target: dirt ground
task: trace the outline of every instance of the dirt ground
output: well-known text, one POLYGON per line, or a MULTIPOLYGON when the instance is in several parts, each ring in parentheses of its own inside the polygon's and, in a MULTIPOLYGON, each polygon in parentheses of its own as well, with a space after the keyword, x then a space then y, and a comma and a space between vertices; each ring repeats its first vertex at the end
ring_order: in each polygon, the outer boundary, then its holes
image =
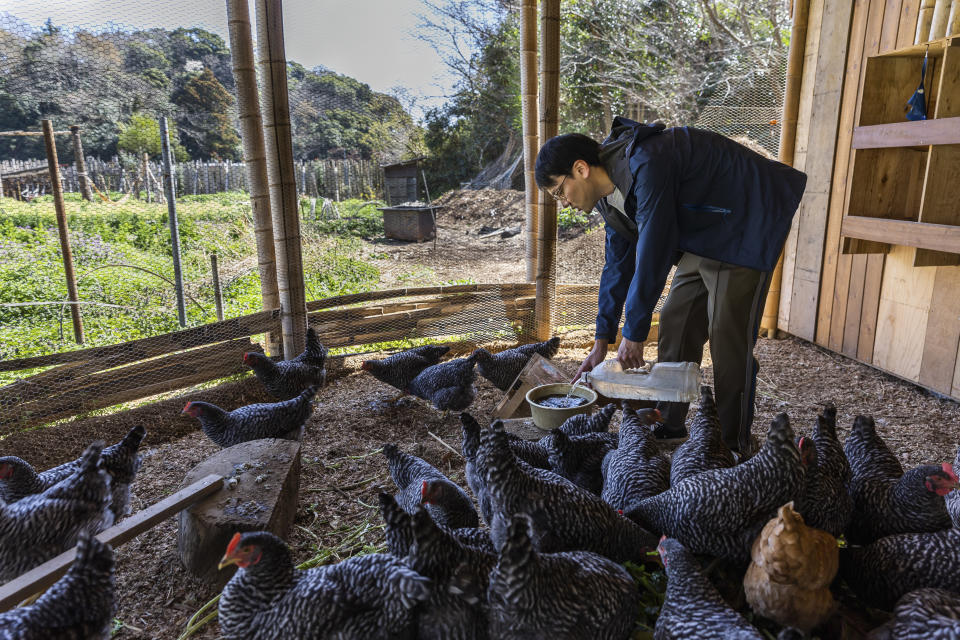
MULTIPOLYGON (((455 481, 465 485, 458 415, 443 416, 417 399, 406 398, 391 405, 392 390, 358 370, 357 359, 347 359, 347 368, 321 391, 303 443, 298 512, 289 540, 296 563, 306 561, 325 549, 332 562, 384 541, 377 505, 378 491, 395 491, 379 448, 390 441, 430 462, 455 481)), ((856 414, 873 414, 880 432, 906 465, 952 461, 960 435, 960 405, 879 371, 797 339, 760 340, 756 354, 761 364, 754 431, 761 441, 774 414, 787 411, 798 432, 810 432, 816 413, 825 401, 838 405, 841 438, 845 437, 856 414)), ((134 424, 143 424, 149 431, 143 449, 145 461, 134 486, 134 510, 150 505, 177 490, 187 471, 219 449, 199 431, 197 421, 179 414, 186 400, 208 400, 226 409, 268 400, 253 377, 118 414, 83 419, 7 437, 0 447, 3 455, 19 455, 41 469, 72 459, 94 438, 116 441, 134 424)), ((190 577, 177 561, 176 518, 171 518, 117 549, 118 629, 115 638, 178 639, 192 615, 218 593, 190 577)), ((509 226, 523 219, 513 209, 501 213, 499 203, 512 194, 491 195, 487 202, 450 208, 465 217, 443 219, 440 228, 446 258, 429 263, 430 245, 380 245, 373 249, 402 257, 382 259, 408 265, 411 255, 452 280, 470 271, 477 282, 512 279, 524 252, 519 236, 477 247, 475 232, 487 215, 496 221, 489 226, 509 226)), ((572 268, 597 268, 602 257, 602 233, 579 234, 561 243, 560 262, 572 268)), ((503 395, 485 380, 478 378, 478 396, 470 410, 483 423, 503 395)), ((562 370, 572 374, 586 353, 586 346, 566 344, 554 360, 562 370)), ((212 639, 219 636, 215 620, 191 637, 212 639)), ((709 357, 704 362, 705 381, 713 380, 709 357)), ((655 345, 648 345, 648 357, 655 358, 655 345)))
MULTIPOLYGON (((478 283, 521 282, 525 280, 525 254, 524 235, 520 233, 504 238, 493 230, 519 229, 524 225, 523 191, 482 189, 474 191, 457 191, 446 194, 434 203, 443 206, 437 213, 437 242, 411 243, 385 239, 372 244, 365 258, 381 270, 381 286, 413 286, 470 279, 478 283)), ((559 282, 584 284, 597 283, 603 265, 604 235, 595 214, 591 229, 577 228, 560 231, 557 258, 557 273, 559 282)))

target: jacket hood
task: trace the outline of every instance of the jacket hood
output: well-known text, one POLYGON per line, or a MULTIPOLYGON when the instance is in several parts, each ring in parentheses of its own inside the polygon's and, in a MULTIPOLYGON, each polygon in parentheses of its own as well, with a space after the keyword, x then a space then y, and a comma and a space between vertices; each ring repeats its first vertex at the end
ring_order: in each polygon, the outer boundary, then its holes
POLYGON ((665 128, 665 124, 658 122, 651 124, 640 123, 618 115, 614 119, 610 134, 602 143, 603 148, 609 145, 617 145, 626 141, 639 142, 649 137, 661 133, 665 128))

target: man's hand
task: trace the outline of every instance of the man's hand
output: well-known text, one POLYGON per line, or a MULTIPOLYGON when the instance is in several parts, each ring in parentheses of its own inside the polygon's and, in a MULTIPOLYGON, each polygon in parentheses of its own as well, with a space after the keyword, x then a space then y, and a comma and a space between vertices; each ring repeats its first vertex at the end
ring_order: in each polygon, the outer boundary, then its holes
POLYGON ((609 342, 606 340, 596 339, 593 347, 577 371, 571 382, 574 382, 580 378, 582 374, 590 371, 601 363, 606 358, 609 342))
POLYGON ((620 363, 623 369, 639 368, 645 366, 645 361, 643 356, 644 342, 636 342, 622 338, 617 354, 617 359, 620 363))

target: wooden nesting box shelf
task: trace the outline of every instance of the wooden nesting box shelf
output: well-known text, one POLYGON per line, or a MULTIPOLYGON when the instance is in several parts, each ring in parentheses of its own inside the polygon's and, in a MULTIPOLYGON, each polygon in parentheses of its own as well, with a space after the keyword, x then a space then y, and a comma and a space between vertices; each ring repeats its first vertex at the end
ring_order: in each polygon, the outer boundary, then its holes
POLYGON ((841 226, 845 253, 876 253, 889 251, 891 245, 915 247, 914 266, 960 265, 960 198, 956 195, 960 181, 960 37, 939 39, 926 45, 913 46, 868 58, 860 101, 859 125, 854 130, 851 146, 854 162, 849 204, 841 226), (905 121, 905 104, 919 84, 921 66, 925 52, 929 55, 924 85, 927 98, 927 121, 905 121))
POLYGON ((384 224, 384 232, 386 237, 401 240, 420 242, 434 238, 436 231, 435 215, 440 206, 424 206, 420 207, 402 206, 386 207, 379 209, 383 212, 384 224))

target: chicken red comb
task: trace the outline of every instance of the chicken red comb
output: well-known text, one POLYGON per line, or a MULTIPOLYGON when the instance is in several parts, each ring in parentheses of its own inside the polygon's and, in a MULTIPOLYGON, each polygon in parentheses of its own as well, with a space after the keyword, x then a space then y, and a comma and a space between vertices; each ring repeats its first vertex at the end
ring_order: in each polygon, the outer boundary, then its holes
POLYGON ((950 478, 956 482, 960 482, 960 480, 956 474, 953 467, 951 463, 943 463, 942 466, 943 471, 947 473, 950 477, 950 478))
POLYGON ((229 557, 233 555, 241 539, 242 535, 239 531, 232 538, 226 550, 225 557, 229 557))
POLYGON ((798 448, 802 450, 804 442, 805 442, 805 437, 801 436, 797 444, 798 448))
POLYGON ((662 421, 662 414, 658 409, 654 408, 652 411, 658 421, 662 421))
POLYGON ((429 503, 428 490, 428 485, 427 481, 423 481, 421 488, 421 503, 429 503))
POLYGON ((189 410, 192 404, 192 401, 188 401, 184 407, 183 410, 184 412, 189 410))
POLYGON ((370 361, 363 361, 360 368, 365 371, 369 371, 371 367, 370 365, 370 361))

